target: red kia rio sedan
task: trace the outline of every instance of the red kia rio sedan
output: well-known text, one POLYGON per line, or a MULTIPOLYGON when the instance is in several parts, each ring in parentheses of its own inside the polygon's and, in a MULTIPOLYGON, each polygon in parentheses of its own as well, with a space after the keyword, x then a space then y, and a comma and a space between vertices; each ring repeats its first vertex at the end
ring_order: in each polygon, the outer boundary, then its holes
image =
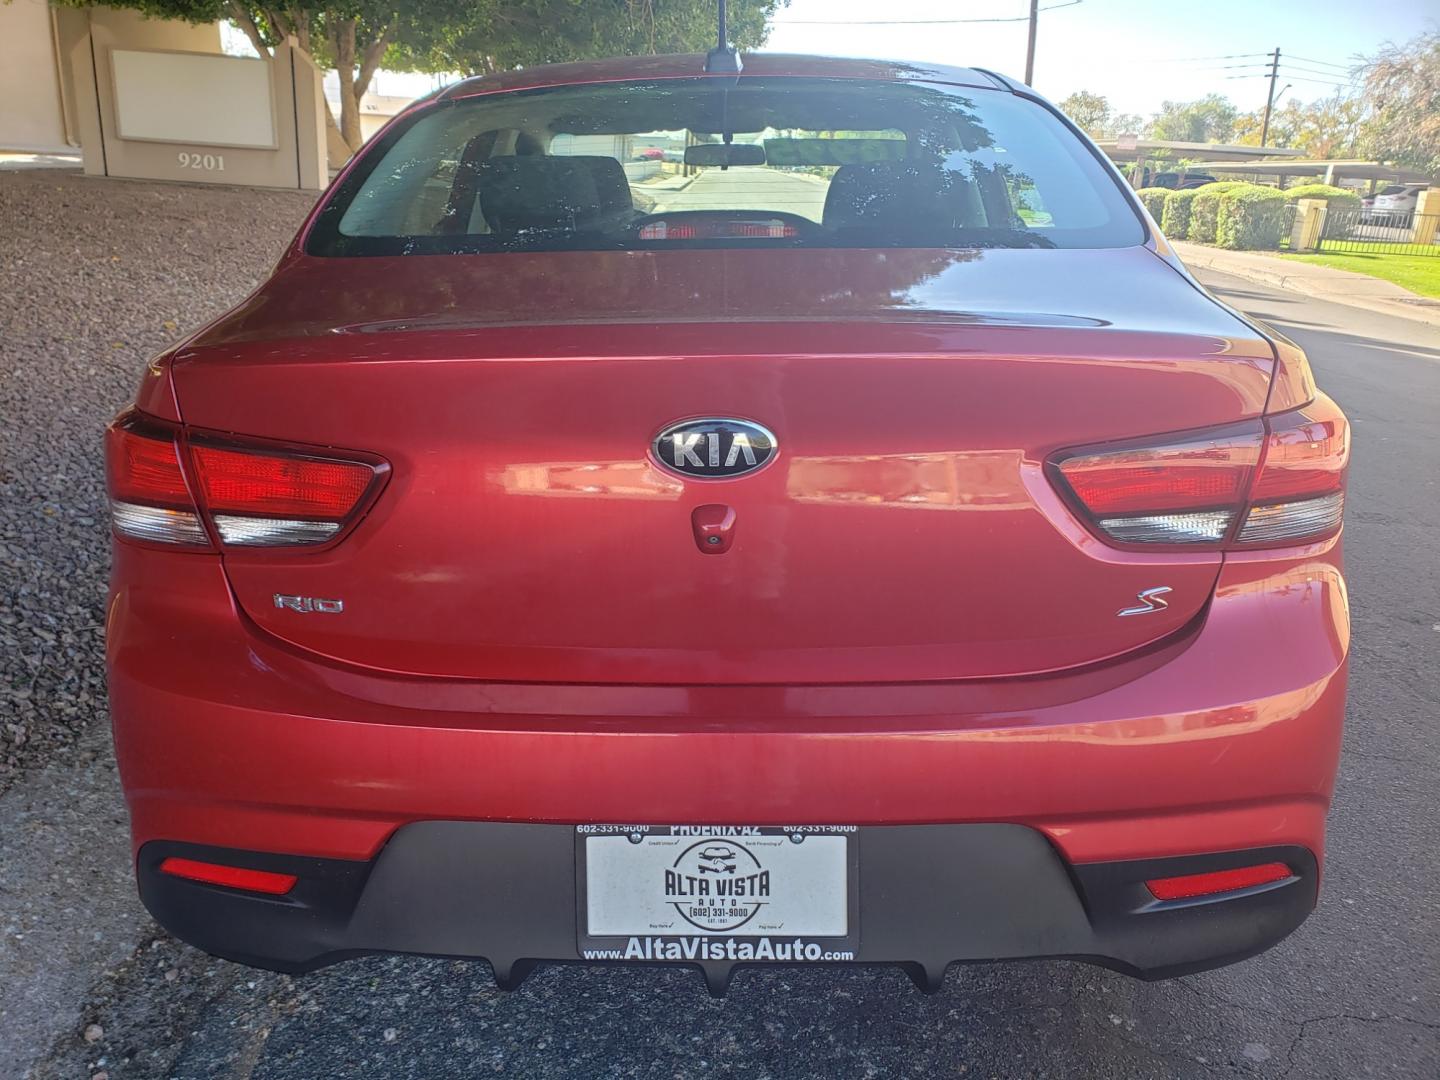
POLYGON ((106 438, 115 556, 108 616, 109 690, 142 899, 163 925, 206 951, 258 966, 298 972, 371 951, 485 958, 507 987, 543 961, 693 963, 717 991, 744 963, 892 962, 932 989, 952 962, 1047 956, 1080 958, 1151 979, 1250 957, 1295 929, 1315 904, 1342 723, 1349 629, 1340 540, 1349 429, 1292 343, 1221 304, 1190 277, 1116 172, 1076 128, 1026 88, 986 71, 757 54, 737 73, 709 73, 698 55, 538 68, 460 82, 401 113, 337 178, 266 282, 237 307, 156 360, 106 438))

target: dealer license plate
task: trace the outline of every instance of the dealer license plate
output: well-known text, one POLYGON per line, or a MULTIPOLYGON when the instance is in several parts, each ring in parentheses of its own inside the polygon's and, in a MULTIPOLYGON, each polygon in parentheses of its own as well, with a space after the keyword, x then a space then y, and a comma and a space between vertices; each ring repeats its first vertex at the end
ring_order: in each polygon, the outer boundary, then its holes
MULTIPOLYGON (((839 826, 752 827, 682 826, 578 826, 579 935, 583 953, 592 954, 605 943, 629 943, 631 954, 604 958, 627 959, 695 959, 682 948, 665 947, 678 940, 712 939, 698 959, 716 958, 713 939, 786 939, 786 951, 819 952, 827 959, 847 957, 808 939, 824 939, 827 947, 857 941, 855 828, 839 826), (638 957, 628 939, 645 940, 638 957)), ((775 947, 751 944, 739 952, 769 959, 775 947)), ((796 960, 819 958, 801 954, 796 960)))

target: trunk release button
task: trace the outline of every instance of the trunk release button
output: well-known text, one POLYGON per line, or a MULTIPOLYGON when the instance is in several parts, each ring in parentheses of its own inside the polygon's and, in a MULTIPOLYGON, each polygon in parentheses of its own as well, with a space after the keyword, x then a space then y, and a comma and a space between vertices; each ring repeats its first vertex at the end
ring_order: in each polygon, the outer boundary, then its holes
POLYGON ((700 551, 705 554, 722 554, 729 550, 733 539, 736 514, 732 507, 721 504, 706 504, 693 509, 691 517, 693 534, 700 551))

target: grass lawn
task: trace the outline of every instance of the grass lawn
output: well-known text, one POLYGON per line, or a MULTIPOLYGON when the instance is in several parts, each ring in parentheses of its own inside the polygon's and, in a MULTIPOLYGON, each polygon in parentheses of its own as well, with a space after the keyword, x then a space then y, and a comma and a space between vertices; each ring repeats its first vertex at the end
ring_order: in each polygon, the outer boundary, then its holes
POLYGON ((1440 256, 1399 255, 1367 253, 1322 253, 1314 254, 1282 255, 1282 257, 1365 274, 1390 281, 1423 296, 1440 298, 1440 256))

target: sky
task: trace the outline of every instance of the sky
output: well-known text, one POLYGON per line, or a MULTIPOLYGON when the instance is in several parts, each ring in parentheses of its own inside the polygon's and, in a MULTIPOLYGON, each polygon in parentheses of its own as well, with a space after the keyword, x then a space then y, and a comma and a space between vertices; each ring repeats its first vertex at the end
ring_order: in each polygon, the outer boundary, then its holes
MULTIPOLYGON (((1184 101, 1219 91, 1245 112, 1264 107, 1268 53, 1278 46, 1282 52, 1279 86, 1292 85, 1279 99, 1309 101, 1329 95, 1349 80, 1352 63, 1389 41, 1402 42, 1440 24, 1440 4, 1432 0, 1083 0, 1042 0, 1033 87, 1055 102, 1082 88, 1106 96, 1116 111, 1150 116, 1165 100, 1184 101)), ((775 17, 766 50, 900 59, 989 68, 1020 79, 1024 75, 1029 0, 793 0, 775 17), (929 23, 957 19, 1019 19, 1011 22, 929 23)))

